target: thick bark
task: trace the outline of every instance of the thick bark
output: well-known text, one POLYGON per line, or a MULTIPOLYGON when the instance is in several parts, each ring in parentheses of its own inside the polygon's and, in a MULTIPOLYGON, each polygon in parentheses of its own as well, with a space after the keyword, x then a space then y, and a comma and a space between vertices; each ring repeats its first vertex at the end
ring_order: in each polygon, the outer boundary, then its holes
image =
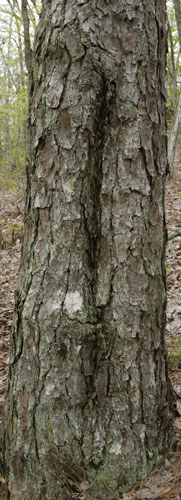
POLYGON ((164 208, 164 186, 166 174, 165 77, 165 1, 91 1, 53 0, 44 4, 37 35, 34 69, 34 89, 30 109, 30 146, 27 174, 25 233, 16 303, 4 426, 4 437, 11 499, 67 499, 84 490, 98 500, 115 499, 123 489, 150 472, 164 457, 171 445, 173 412, 172 397, 167 372, 164 337, 166 293, 164 260, 166 235, 164 208))

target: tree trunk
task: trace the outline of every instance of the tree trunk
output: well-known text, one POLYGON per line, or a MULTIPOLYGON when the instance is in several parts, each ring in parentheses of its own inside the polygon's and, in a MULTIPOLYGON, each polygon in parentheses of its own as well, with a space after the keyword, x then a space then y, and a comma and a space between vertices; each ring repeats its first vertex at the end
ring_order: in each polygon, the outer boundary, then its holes
MULTIPOLYGON (((174 50, 174 46, 173 41, 172 32, 170 24, 168 24, 168 29, 170 44, 170 50, 171 68, 171 83, 173 90, 173 108, 172 112, 175 113, 176 111, 177 106, 178 102, 177 81, 177 71, 175 63, 174 50)), ((168 65, 168 60, 167 63, 168 65)))
POLYGON ((181 92, 180 94, 177 107, 177 109, 175 115, 175 117, 171 130, 169 137, 168 144, 168 154, 169 172, 169 178, 173 177, 174 172, 175 156, 177 143, 181 121, 181 92))
MULTIPOLYGON (((175 118, 170 132, 168 143, 168 156, 169 170, 168 170, 170 179, 174 174, 175 156, 176 150, 178 137, 181 123, 181 93, 180 93, 175 114, 175 118)), ((174 0, 174 7, 176 20, 179 39, 179 40, 180 54, 181 52, 181 7, 180 0, 174 0)), ((173 69, 173 74, 174 72, 174 67, 173 69)), ((170 37, 170 41, 171 43, 171 39, 170 37)))
POLYGON ((178 32, 179 39, 180 53, 181 51, 181 7, 180 0, 174 0, 174 7, 176 20, 178 32))
POLYGON ((29 86, 31 90, 31 88, 33 81, 33 77, 32 72, 33 74, 32 62, 32 58, 33 56, 30 42, 29 23, 28 11, 27 0, 21 0, 21 6, 23 22, 24 32, 24 36, 25 56, 25 61, 28 73, 29 86))
POLYGON ((166 153, 165 100, 165 2, 119 1, 54 0, 49 2, 44 1, 36 42, 34 64, 34 91, 31 97, 29 124, 30 146, 27 170, 25 233, 17 293, 4 424, 4 437, 9 483, 10 500, 77 498, 82 491, 87 499, 112 500, 137 480, 147 475, 163 458, 171 447, 173 411, 172 393, 168 379, 164 337, 166 297, 164 257, 166 236, 164 206, 164 188, 167 164, 166 153))

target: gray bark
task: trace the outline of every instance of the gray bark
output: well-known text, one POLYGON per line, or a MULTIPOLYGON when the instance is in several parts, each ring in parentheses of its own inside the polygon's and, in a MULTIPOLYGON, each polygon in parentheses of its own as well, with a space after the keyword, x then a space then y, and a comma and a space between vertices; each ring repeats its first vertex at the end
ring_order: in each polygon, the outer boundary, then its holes
POLYGON ((25 56, 25 61, 28 73, 29 84, 30 88, 31 88, 33 81, 32 79, 33 77, 32 58, 33 56, 30 41, 29 25, 28 8, 27 4, 27 0, 21 0, 21 5, 23 22, 24 32, 24 36, 25 56))
POLYGON ((180 0, 174 0, 174 7, 176 20, 178 32, 179 37, 180 53, 181 51, 181 5, 180 0))
POLYGON ((174 53, 174 48, 173 44, 172 31, 170 25, 168 25, 168 30, 170 42, 170 50, 172 71, 172 77, 171 77, 173 88, 174 93, 173 100, 173 113, 175 113, 177 106, 178 102, 177 81, 177 70, 175 66, 174 53))
POLYGON ((176 149, 179 132, 181 123, 181 94, 180 94, 176 111, 175 116, 174 123, 173 123, 169 137, 168 144, 168 153, 169 173, 169 178, 173 177, 174 173, 174 169, 175 159, 176 149))
MULTIPOLYGON (((179 133, 181 121, 181 94, 180 94, 175 114, 175 118, 170 132, 168 143, 168 152, 169 174, 169 178, 173 177, 174 173, 175 157, 177 144, 179 133)), ((174 0, 174 7, 176 20, 179 39, 180 53, 181 55, 181 7, 180 0, 174 0)))
POLYGON ((150 472, 171 449, 173 410, 172 394, 168 378, 164 337, 166 293, 164 257, 166 237, 164 205, 164 188, 166 175, 165 76, 165 1, 90 1, 55 0, 44 3, 36 41, 34 67, 34 91, 31 97, 29 125, 30 147, 27 165, 27 180, 24 242, 16 300, 4 425, 5 458, 8 475, 10 500, 75 498, 84 491, 87 499, 110 500, 120 496, 120 492, 150 472))

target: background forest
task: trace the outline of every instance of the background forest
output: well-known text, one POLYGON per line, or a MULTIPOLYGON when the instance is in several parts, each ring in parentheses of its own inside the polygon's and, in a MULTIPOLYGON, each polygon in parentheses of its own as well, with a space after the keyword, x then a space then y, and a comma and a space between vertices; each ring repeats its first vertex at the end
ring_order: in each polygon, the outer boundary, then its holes
MULTIPOLYGON (((25 164, 26 134, 27 104, 28 106, 28 73, 25 62, 24 41, 24 27, 20 0, 5 0, 1 2, 0 11, 0 179, 1 185, 8 184, 12 189, 16 188, 22 176, 22 172, 25 164)), ((41 2, 30 0, 28 4, 29 28, 31 44, 31 48, 33 48, 33 42, 36 26, 41 8, 41 2)))

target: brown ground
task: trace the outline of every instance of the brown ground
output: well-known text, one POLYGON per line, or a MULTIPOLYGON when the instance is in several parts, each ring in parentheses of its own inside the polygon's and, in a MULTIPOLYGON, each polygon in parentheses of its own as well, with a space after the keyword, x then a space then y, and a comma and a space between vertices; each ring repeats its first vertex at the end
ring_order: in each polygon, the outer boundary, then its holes
MULTIPOLYGON (((158 499, 167 500, 172 499, 177 500, 181 499, 181 292, 181 236, 168 241, 167 250, 167 260, 166 264, 167 272, 168 296, 166 337, 168 343, 170 374, 174 389, 177 395, 177 408, 180 415, 176 420, 175 425, 175 431, 178 437, 179 443, 178 450, 172 457, 159 471, 154 471, 151 476, 138 485, 130 492, 123 495, 123 500, 135 500, 158 499)), ((23 222, 23 210, 22 191, 12 191, 7 188, 3 188, 0 192, 0 426, 1 422, 8 361, 8 354, 9 338, 11 329, 12 321, 14 297, 14 292, 16 284, 17 273, 19 265, 23 222)), ((174 178, 167 182, 166 205, 168 235, 175 233, 181 226, 181 148, 177 154, 177 158, 174 178)), ((0 481, 3 487, 3 478, 0 477, 0 481)))

